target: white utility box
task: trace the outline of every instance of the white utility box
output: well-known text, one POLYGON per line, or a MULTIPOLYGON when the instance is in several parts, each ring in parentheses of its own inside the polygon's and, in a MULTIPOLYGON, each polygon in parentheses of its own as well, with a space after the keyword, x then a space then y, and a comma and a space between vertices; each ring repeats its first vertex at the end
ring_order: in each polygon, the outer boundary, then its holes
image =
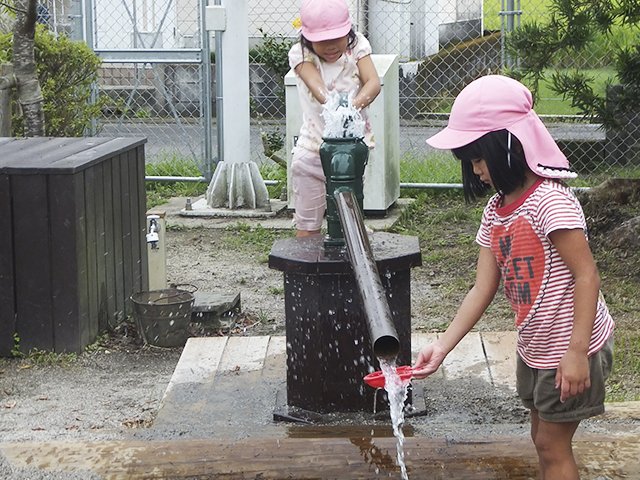
POLYGON ((147 248, 148 260, 149 282, 149 290, 162 290, 167 288, 166 261, 166 251, 165 236, 166 224, 165 219, 166 211, 155 208, 147 211, 147 221, 146 225, 147 233, 147 248))
MULTIPOLYGON (((370 56, 380 77, 381 92, 369 107, 369 119, 374 136, 375 146, 370 152, 368 163, 365 172, 364 195, 364 212, 384 212, 400 197, 399 138, 399 67, 397 55, 375 55, 370 56)), ((302 111, 299 99, 294 71, 290 70, 285 76, 286 102, 286 141, 288 188, 288 208, 295 209, 290 174, 291 170, 292 150, 299 134, 302 123, 302 111)))

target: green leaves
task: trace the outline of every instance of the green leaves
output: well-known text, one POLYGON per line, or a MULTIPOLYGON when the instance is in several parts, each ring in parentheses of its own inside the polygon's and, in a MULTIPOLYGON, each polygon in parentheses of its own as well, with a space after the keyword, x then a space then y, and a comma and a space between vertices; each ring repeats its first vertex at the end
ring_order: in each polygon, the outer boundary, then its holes
POLYGON ((541 82, 546 82, 552 91, 571 101, 571 106, 579 113, 588 118, 594 118, 607 129, 619 129, 622 113, 636 111, 640 106, 640 49, 631 39, 637 38, 635 29, 640 21, 640 3, 636 0, 619 0, 614 3, 610 0, 551 0, 550 14, 545 22, 527 22, 510 34, 506 43, 509 54, 518 60, 518 69, 510 74, 528 85, 536 98, 541 82), (610 68, 613 64, 616 68, 611 77, 603 81, 585 72, 610 68), (596 91, 595 85, 601 87, 596 91))
MULTIPOLYGON (((83 136, 92 119, 100 114, 100 110, 108 100, 105 96, 93 101, 91 86, 98 78, 98 70, 102 62, 84 42, 73 42, 67 37, 63 35, 56 36, 41 25, 36 28, 35 45, 35 57, 37 72, 44 100, 43 106, 45 115, 45 136, 74 137, 83 136)), ((0 57, 12 61, 12 33, 0 37, 0 57)), ((22 118, 15 116, 12 120, 12 135, 21 136, 23 132, 22 118)))

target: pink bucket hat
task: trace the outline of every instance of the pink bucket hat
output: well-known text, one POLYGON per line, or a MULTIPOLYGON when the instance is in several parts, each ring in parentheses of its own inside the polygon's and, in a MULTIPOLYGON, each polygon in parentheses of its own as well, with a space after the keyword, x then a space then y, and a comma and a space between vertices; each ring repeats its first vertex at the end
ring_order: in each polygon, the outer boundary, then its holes
POLYGON ((319 42, 341 38, 347 35, 351 29, 351 22, 348 8, 345 0, 304 0, 300 10, 300 15, 302 35, 311 42, 319 42))
POLYGON ((575 178, 577 174, 571 171, 568 161, 532 107, 532 94, 523 84, 506 76, 496 75, 488 75, 473 81, 462 90, 454 102, 447 127, 427 140, 429 145, 437 149, 454 149, 467 145, 492 131, 506 129, 519 139, 523 147, 528 166, 537 175, 548 178, 575 178))

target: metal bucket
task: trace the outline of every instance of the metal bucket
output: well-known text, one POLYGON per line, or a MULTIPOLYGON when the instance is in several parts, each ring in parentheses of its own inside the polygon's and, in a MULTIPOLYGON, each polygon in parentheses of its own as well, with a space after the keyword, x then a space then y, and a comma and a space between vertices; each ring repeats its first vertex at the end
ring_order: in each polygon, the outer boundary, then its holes
POLYGON ((152 345, 164 347, 177 347, 185 345, 188 335, 188 327, 191 321, 192 310, 195 296, 190 292, 174 288, 160 290, 156 290, 136 293, 131 296, 134 306, 134 313, 139 325, 143 340, 152 345))

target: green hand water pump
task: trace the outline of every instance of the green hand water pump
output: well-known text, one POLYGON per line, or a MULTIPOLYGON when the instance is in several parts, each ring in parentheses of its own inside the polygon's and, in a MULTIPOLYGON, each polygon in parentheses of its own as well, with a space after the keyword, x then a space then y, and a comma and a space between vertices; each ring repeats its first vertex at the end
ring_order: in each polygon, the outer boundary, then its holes
MULTIPOLYGON (((328 234, 324 242, 326 246, 340 246, 345 244, 345 239, 335 201, 335 194, 345 191, 351 191, 355 196, 361 212, 363 211, 363 175, 368 159, 369 149, 361 137, 346 136, 348 124, 351 120, 347 118, 344 123, 344 137, 324 137, 320 150, 320 157, 326 181, 327 224, 328 234)), ((341 94, 340 106, 348 106, 347 96, 341 94)))

